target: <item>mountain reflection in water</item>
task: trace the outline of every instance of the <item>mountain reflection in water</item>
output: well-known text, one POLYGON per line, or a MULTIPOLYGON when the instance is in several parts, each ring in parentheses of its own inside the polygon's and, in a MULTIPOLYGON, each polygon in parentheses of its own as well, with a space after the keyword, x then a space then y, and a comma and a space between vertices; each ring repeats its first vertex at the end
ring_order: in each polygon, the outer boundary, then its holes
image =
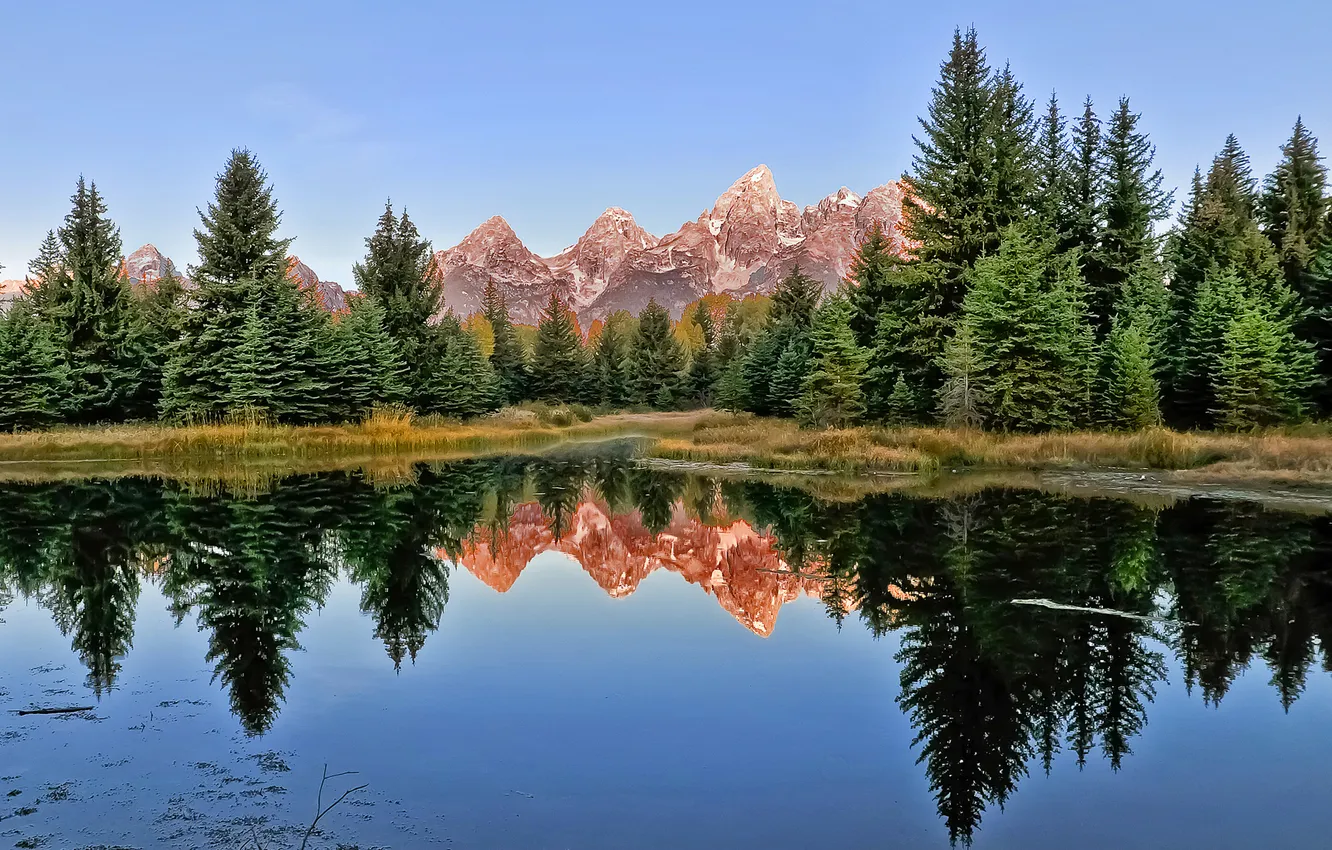
POLYGON ((208 638, 207 660, 245 731, 261 735, 274 725, 293 680, 290 659, 309 613, 320 606, 341 577, 359 586, 361 606, 395 667, 416 660, 447 611, 451 570, 462 567, 500 594, 510 590, 537 553, 556 551, 572 558, 609 597, 630 596, 653 571, 676 573, 758 637, 774 633, 782 606, 803 596, 816 598, 840 628, 857 619, 877 637, 895 631, 901 672, 898 704, 916 730, 914 744, 952 841, 969 843, 987 807, 1006 803, 1031 768, 1049 772, 1059 751, 1072 751, 1079 765, 1101 757, 1117 770, 1131 754, 1173 653, 1191 694, 1219 704, 1238 675, 1252 665, 1267 668, 1273 697, 1289 710, 1316 669, 1332 670, 1332 525, 1327 517, 1273 512, 1252 504, 1194 499, 1157 507, 998 488, 952 499, 889 494, 835 500, 762 481, 711 478, 644 468, 622 458, 484 459, 417 467, 409 481, 385 484, 342 473, 288 478, 256 493, 236 493, 153 479, 0 485, 0 608, 23 596, 46 608, 87 670, 87 684, 99 697, 112 687, 134 639, 136 605, 143 582, 158 584, 179 624, 191 616, 208 638), (1035 599, 1141 615, 1133 618, 1011 604, 1035 599))

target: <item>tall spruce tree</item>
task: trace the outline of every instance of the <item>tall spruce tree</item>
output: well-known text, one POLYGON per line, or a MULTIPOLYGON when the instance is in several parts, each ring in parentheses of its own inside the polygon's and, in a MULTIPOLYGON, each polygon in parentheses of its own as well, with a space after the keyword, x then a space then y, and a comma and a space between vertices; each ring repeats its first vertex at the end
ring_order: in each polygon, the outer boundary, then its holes
POLYGON ((140 354, 141 379, 138 393, 132 401, 131 416, 136 419, 154 419, 157 415, 161 405, 167 364, 172 348, 179 339, 187 308, 186 293, 182 279, 170 269, 168 274, 132 293, 133 314, 131 331, 140 354))
POLYGON ((579 398, 583 385, 586 362, 581 336, 576 327, 572 312, 553 292, 539 321, 531 375, 531 394, 536 398, 557 402, 570 403, 579 398))
POLYGON ((871 344, 876 330, 880 306, 891 300, 891 273, 900 260, 893 251, 891 242, 884 232, 882 224, 876 221, 872 225, 853 257, 849 278, 852 283, 850 298, 853 309, 852 326, 860 343, 865 347, 871 344))
POLYGON ((1327 170, 1318 152, 1317 141, 1304 125, 1301 118, 1297 118, 1291 137, 1281 148, 1282 158, 1273 172, 1265 180, 1258 208, 1264 232, 1274 246, 1288 286, 1307 299, 1307 295, 1303 290, 1305 275, 1316 253, 1327 237, 1327 170))
POLYGON ((700 300, 692 316, 693 321, 700 330, 703 343, 693 352, 687 374, 685 388, 691 402, 706 407, 712 404, 714 397, 718 378, 716 364, 716 333, 711 311, 705 301, 700 300))
POLYGON ((26 297, 11 305, 8 311, 0 315, 0 431, 28 430, 45 427, 58 421, 70 389, 68 368, 50 335, 48 323, 40 318, 33 304, 26 297))
POLYGON ((792 415, 808 369, 810 352, 809 333, 822 288, 819 282, 802 272, 798 265, 779 281, 765 325, 746 353, 742 368, 746 389, 746 409, 761 415, 792 415))
POLYGON ((1100 119, 1096 116, 1092 102, 1089 96, 1084 102, 1082 115, 1071 131, 1070 167, 1066 185, 1066 206, 1068 218, 1064 227, 1060 228, 1057 249, 1061 252, 1078 249, 1080 257, 1080 266, 1085 275, 1090 260, 1097 246, 1102 222, 1102 190, 1101 169, 1103 140, 1100 119))
POLYGON ((1069 184, 1072 171, 1071 155, 1068 146, 1065 118, 1061 112, 1056 93, 1052 93, 1045 114, 1040 121, 1034 157, 1034 169, 1033 205, 1040 220, 1046 224, 1056 236, 1062 238, 1068 229, 1070 211, 1069 204, 1070 197, 1069 184))
POLYGON ((1100 210, 1103 221, 1092 258, 1085 271, 1091 315, 1100 334, 1108 333, 1118 304, 1131 277, 1156 257, 1159 248, 1154 226, 1167 215, 1173 196, 1162 188, 1163 174, 1153 168, 1155 151, 1144 133, 1138 130, 1139 114, 1132 112, 1127 98, 1122 98, 1105 134, 1101 165, 1102 198, 1100 210))
POLYGON ((682 373, 685 365, 682 348, 672 332, 669 313, 652 298, 638 316, 638 327, 630 346, 630 369, 632 374, 634 399, 637 403, 651 406, 658 409, 670 409, 676 405, 681 391, 682 373))
POLYGON ((1005 430, 1044 430, 1072 428, 1085 420, 1091 370, 1092 345, 1082 285, 1075 266, 1067 256, 1053 255, 1053 245, 1033 237, 1021 226, 1010 227, 998 254, 981 260, 976 269, 974 286, 968 294, 961 321, 973 336, 978 366, 977 383, 989 398, 987 421, 1005 430))
POLYGON ((67 306, 70 293, 69 272, 66 262, 64 248, 54 230, 49 230, 39 248, 38 254, 29 264, 23 291, 39 319, 53 324, 55 315, 67 306))
POLYGON ((1303 277, 1301 289, 1308 312, 1299 325, 1299 335, 1314 347, 1317 360, 1312 396, 1319 412, 1325 415, 1332 411, 1332 239, 1327 239, 1322 245, 1303 277))
POLYGON ((595 392, 594 402, 611 407, 619 407, 628 404, 632 395, 625 351, 627 341, 622 337, 618 324, 609 322, 604 326, 594 345, 591 366, 589 372, 595 392))
POLYGON ((1098 423, 1105 427, 1121 430, 1139 430, 1160 425, 1160 385, 1155 373, 1153 352, 1147 337, 1133 321, 1118 322, 1108 336, 1102 351, 1101 386, 1098 401, 1098 423))
POLYGON ((423 394, 426 401, 423 412, 458 418, 465 418, 487 414, 497 409, 504 403, 499 382, 493 369, 473 336, 464 330, 456 317, 450 312, 441 320, 435 342, 441 349, 428 357, 436 366, 429 376, 423 394))
POLYGON ((231 414, 237 399, 259 390, 266 394, 247 409, 262 408, 277 420, 307 422, 323 412, 322 382, 313 374, 321 315, 287 273, 287 249, 291 240, 277 238, 280 215, 265 174, 249 150, 235 149, 217 178, 215 199, 200 214, 201 228, 194 230, 201 263, 190 271, 197 288, 190 294, 194 306, 186 313, 182 331, 167 363, 162 404, 163 414, 172 419, 212 420, 231 414), (237 360, 247 325, 252 335, 257 325, 266 335, 262 341, 249 341, 266 349, 248 360, 237 360), (242 372, 252 360, 272 373, 249 377, 242 372), (245 386, 244 392, 231 390, 237 379, 245 386))
POLYGON ((1235 431, 1296 421, 1302 418, 1304 412, 1303 397, 1314 374, 1312 354, 1290 358, 1289 330, 1277 319, 1257 305, 1250 304, 1230 324, 1223 338, 1213 385, 1216 406, 1213 412, 1221 426, 1235 431))
POLYGON ((373 234, 366 239, 367 255, 353 267, 353 276, 360 291, 377 304, 382 312, 382 328, 399 347, 399 357, 406 370, 407 402, 421 410, 429 404, 423 395, 431 373, 440 365, 430 360, 430 355, 440 350, 433 322, 443 308, 443 281, 434 263, 430 242, 422 237, 405 209, 396 216, 391 203, 387 201, 373 234))
POLYGON ((107 216, 107 208, 95 184, 80 178, 72 202, 73 207, 58 233, 69 278, 68 294, 52 313, 56 342, 63 346, 70 370, 71 392, 68 402, 68 419, 82 423, 114 421, 128 417, 142 379, 137 347, 131 332, 132 315, 128 280, 120 275, 121 243, 118 229, 107 216))
POLYGON ((857 342, 850 326, 853 311, 849 298, 839 293, 824 300, 816 312, 810 336, 813 362, 803 380, 796 413, 803 424, 819 427, 844 427, 858 421, 865 411, 863 385, 868 355, 857 342))
POLYGON ((368 297, 351 300, 347 314, 328 324, 323 348, 332 353, 330 374, 329 405, 332 418, 356 422, 370 415, 375 407, 402 404, 409 400, 408 371, 401 355, 400 342, 390 334, 386 325, 386 313, 376 300, 368 297))
POLYGON ((484 292, 483 311, 491 325, 494 338, 494 347, 489 359, 498 380, 500 395, 504 403, 514 404, 526 397, 530 380, 530 370, 525 350, 514 328, 503 296, 492 279, 488 279, 484 292))

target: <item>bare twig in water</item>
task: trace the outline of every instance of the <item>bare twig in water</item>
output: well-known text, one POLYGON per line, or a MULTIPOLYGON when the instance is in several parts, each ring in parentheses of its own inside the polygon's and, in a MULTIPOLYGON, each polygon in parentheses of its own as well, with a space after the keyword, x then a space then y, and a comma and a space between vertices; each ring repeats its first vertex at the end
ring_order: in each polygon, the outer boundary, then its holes
POLYGON ((787 570, 763 568, 756 568, 756 572, 768 573, 805 579, 829 581, 836 580, 833 576, 787 570))
POLYGON ((53 708, 47 708, 23 710, 19 710, 15 712, 18 716, 37 715, 51 715, 72 713, 76 713, 94 710, 94 706, 81 706, 79 707, 53 708))
POLYGON ((368 787, 368 783, 357 786, 346 791, 326 808, 322 808, 322 795, 327 779, 357 774, 357 771, 348 771, 332 774, 327 774, 327 764, 325 764, 323 776, 317 798, 316 815, 306 832, 300 846, 300 850, 306 850, 308 840, 315 832, 320 820, 350 795, 368 787))

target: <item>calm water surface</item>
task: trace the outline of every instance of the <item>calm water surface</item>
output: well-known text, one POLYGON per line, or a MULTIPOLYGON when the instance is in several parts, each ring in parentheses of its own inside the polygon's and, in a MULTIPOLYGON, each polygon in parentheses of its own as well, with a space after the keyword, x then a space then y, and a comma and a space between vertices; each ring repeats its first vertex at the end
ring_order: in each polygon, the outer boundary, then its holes
POLYGON ((1327 847, 1332 839, 1332 675, 1332 520, 1198 498, 1154 506, 999 489, 950 498, 868 495, 816 481, 824 499, 798 487, 649 470, 617 457, 468 460, 371 480, 351 474, 294 477, 242 488, 144 479, 0 485, 0 847, 298 847, 315 813, 324 770, 323 807, 362 784, 320 821, 310 847, 584 848, 806 847, 1157 848, 1327 847), (82 706, 85 713, 18 716, 17 709, 82 706))

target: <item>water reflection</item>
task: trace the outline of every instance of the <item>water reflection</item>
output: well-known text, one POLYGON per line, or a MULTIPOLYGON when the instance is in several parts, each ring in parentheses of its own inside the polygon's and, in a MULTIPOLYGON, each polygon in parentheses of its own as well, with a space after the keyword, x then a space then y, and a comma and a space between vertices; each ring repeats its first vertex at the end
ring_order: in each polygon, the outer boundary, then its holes
POLYGON ((273 727, 292 681, 290 661, 308 614, 323 604, 335 579, 343 575, 360 588, 360 604, 395 669, 416 661, 447 609, 451 569, 464 568, 501 594, 514 586, 535 554, 556 550, 573 558, 610 597, 629 596, 652 572, 668 571, 696 586, 756 636, 771 635, 784 605, 802 596, 817 598, 840 628, 858 617, 876 636, 896 632, 901 675, 899 705, 912 721, 916 749, 952 841, 969 843, 987 807, 1004 805, 1030 769, 1050 771, 1059 752, 1071 750, 1080 766, 1101 757, 1116 769, 1131 755, 1172 652, 1197 698, 1219 704, 1238 674, 1259 662, 1268 668, 1274 696, 1289 710, 1317 665, 1332 671, 1332 525, 1326 517, 1280 513, 1241 503, 1189 499, 1163 508, 1002 488, 946 500, 883 494, 834 500, 761 481, 720 480, 641 467, 622 457, 545 460, 498 458, 419 467, 409 481, 385 485, 344 473, 286 479, 261 493, 212 492, 151 479, 0 486, 0 608, 15 596, 38 600, 68 638, 98 696, 110 689, 133 642, 135 605, 143 582, 160 584, 179 623, 190 615, 208 636, 208 659, 244 729, 258 735, 273 727), (1012 603, 1015 598, 1105 610, 1102 614, 1012 603))

